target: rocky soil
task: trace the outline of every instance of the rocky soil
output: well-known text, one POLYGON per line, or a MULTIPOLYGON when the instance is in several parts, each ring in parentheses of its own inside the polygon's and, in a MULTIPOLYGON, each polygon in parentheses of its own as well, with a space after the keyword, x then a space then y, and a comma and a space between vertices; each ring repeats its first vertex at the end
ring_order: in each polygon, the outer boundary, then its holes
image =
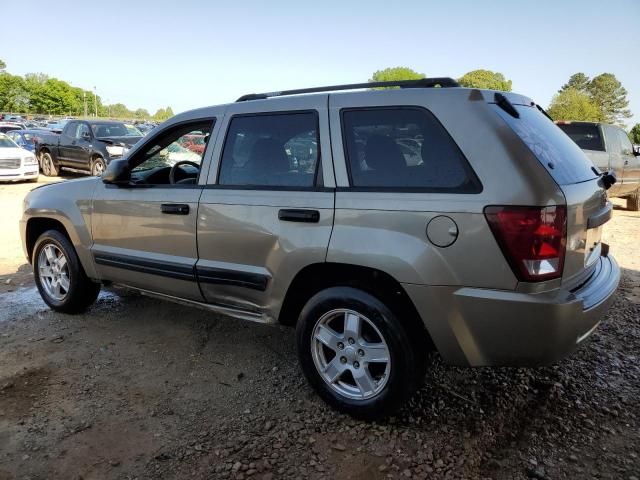
POLYGON ((103 293, 95 306, 84 316, 59 315, 47 309, 33 288, 27 268, 17 275, 18 266, 2 277, 3 292, 0 296, 0 479, 186 478, 257 479, 302 478, 371 479, 401 478, 582 479, 640 479, 640 328, 640 215, 618 208, 607 228, 607 238, 625 273, 612 310, 594 335, 573 355, 554 366, 536 369, 463 369, 444 366, 435 354, 423 387, 398 416, 379 423, 365 423, 334 412, 316 397, 301 375, 295 354, 293 329, 244 323, 119 290, 103 293))

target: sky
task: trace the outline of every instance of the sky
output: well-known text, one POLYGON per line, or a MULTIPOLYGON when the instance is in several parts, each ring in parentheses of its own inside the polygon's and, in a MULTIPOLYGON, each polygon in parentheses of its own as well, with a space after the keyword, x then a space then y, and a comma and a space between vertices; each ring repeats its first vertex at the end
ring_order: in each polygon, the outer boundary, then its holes
POLYGON ((11 74, 42 72, 88 90, 95 86, 104 103, 125 103, 130 109, 145 108, 153 114, 159 107, 171 106, 175 113, 204 106, 230 102, 247 93, 367 81, 375 70, 403 65, 430 76, 459 77, 471 70, 482 68, 501 72, 513 82, 513 90, 526 95, 545 107, 571 74, 581 71, 591 77, 604 72, 614 73, 627 90, 634 119, 627 121, 628 126, 640 121, 640 64, 636 55, 640 46, 640 0, 484 0, 423 0, 385 1, 371 0, 277 1, 236 0, 229 2, 198 0, 112 0, 104 2, 58 0, 5 2, 1 7, 3 40, 0 55, 11 74))

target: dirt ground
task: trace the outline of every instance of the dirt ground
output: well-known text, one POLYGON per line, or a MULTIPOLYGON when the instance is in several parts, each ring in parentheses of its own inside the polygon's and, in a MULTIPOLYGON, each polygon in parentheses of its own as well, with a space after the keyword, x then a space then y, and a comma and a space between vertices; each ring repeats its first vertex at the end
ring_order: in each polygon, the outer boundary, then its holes
POLYGON ((381 423, 364 423, 334 412, 320 401, 303 379, 296 361, 293 329, 240 322, 119 290, 104 292, 86 315, 71 316, 54 313, 39 298, 22 255, 16 226, 23 195, 35 185, 0 185, 2 212, 0 282, 0 479, 262 478, 294 478, 379 479, 387 478, 598 479, 639 480, 640 466, 640 214, 623 209, 618 201, 613 220, 606 225, 606 240, 625 273, 615 303, 602 325, 580 350, 555 366, 536 369, 463 369, 444 366, 435 354, 423 387, 398 416, 381 423))

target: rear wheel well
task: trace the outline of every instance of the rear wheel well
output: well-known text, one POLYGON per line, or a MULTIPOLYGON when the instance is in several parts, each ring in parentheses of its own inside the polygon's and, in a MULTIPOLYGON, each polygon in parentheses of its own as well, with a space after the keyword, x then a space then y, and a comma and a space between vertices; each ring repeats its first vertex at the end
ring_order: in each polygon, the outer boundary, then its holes
POLYGON ((295 325, 302 309, 309 299, 323 289, 338 286, 348 286, 360 289, 378 298, 390 308, 401 320, 411 336, 429 348, 433 348, 433 343, 413 303, 400 283, 387 273, 373 268, 347 264, 331 263, 311 264, 303 269, 295 276, 288 289, 279 316, 279 322, 286 325, 295 325))
POLYGON ((31 261, 35 244, 40 235, 49 230, 56 230, 63 234, 71 241, 68 233, 62 223, 57 220, 46 218, 33 218, 28 220, 26 228, 26 245, 30 263, 31 261))

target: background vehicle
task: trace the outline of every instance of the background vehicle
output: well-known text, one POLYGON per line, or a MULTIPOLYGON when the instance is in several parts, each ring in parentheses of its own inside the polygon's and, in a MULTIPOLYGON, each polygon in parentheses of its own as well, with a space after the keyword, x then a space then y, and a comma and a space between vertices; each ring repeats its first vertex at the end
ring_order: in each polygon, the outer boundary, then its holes
POLYGON ((65 125, 61 134, 51 133, 37 136, 36 152, 43 173, 48 176, 58 175, 61 169, 73 171, 87 172, 98 176, 102 174, 111 160, 120 157, 141 138, 137 129, 130 130, 123 122, 95 120, 97 121, 70 120, 65 125))
POLYGON ((183 137, 181 145, 185 148, 195 153, 202 155, 206 146, 205 139, 205 135, 197 135, 187 135, 183 137))
POLYGON ((18 146, 27 150, 35 154, 36 143, 41 142, 44 136, 48 134, 48 131, 40 129, 29 129, 27 130, 14 130, 7 132, 7 136, 13 140, 18 146))
POLYGON ((8 123, 4 122, 6 123, 0 123, 0 133, 5 133, 9 131, 22 129, 23 127, 14 123, 8 123))
POLYGON ((598 168, 603 171, 614 170, 618 181, 607 191, 610 196, 626 198, 628 210, 640 211, 640 154, 633 147, 625 131, 618 126, 600 123, 587 122, 560 121, 555 123, 579 146, 598 168))
POLYGON ((602 180, 585 154, 526 97, 516 94, 464 88, 447 78, 363 84, 243 96, 233 104, 199 109, 172 117, 121 159, 113 161, 103 177, 56 184, 32 191, 26 198, 20 227, 26 256, 33 265, 35 281, 45 302, 54 309, 74 314, 94 302, 102 282, 111 282, 246 320, 295 325, 299 360, 304 374, 321 397, 339 410, 370 419, 391 413, 421 385, 433 347, 447 363, 470 366, 551 364, 576 348, 594 330, 609 307, 621 274, 601 239, 602 229, 613 212, 602 180), (202 135, 207 143, 202 154, 186 151, 199 159, 174 162, 169 153, 192 135, 202 135), (334 91, 397 85, 408 88, 342 93, 334 91))
POLYGON ((20 147, 11 139, 7 135, 0 133, 0 181, 11 181, 24 180, 37 181, 39 174, 38 164, 34 154, 27 150, 20 147))

